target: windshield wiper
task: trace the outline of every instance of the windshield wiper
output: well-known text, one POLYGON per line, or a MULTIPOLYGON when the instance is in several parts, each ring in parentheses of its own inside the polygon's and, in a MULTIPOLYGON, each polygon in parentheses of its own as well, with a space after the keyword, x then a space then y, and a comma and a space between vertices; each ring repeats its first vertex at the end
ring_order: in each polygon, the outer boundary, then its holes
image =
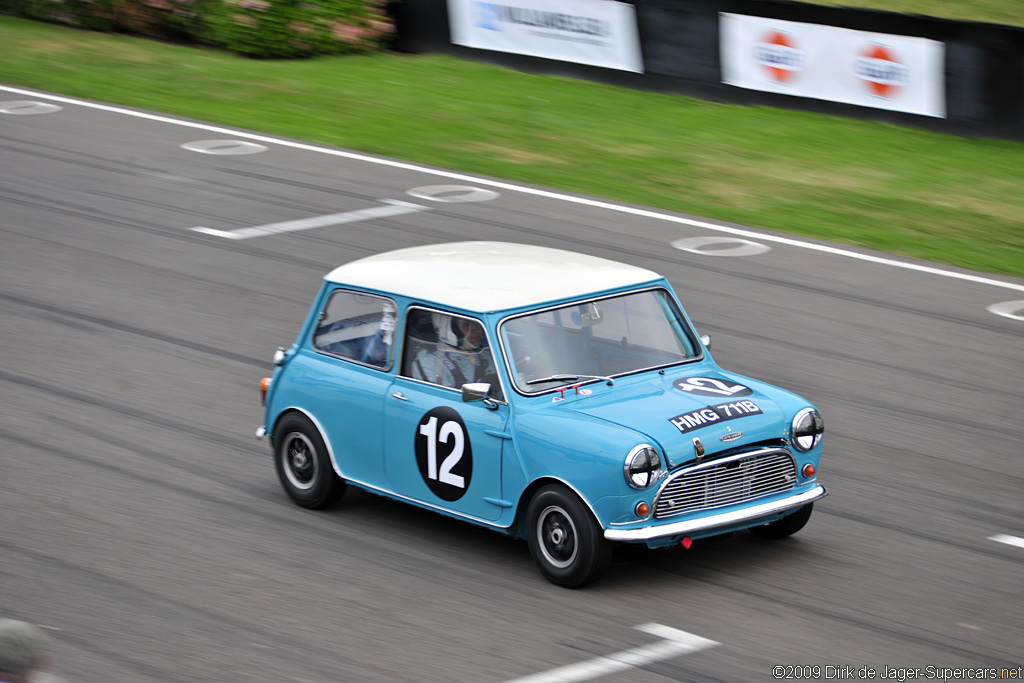
POLYGON ((531 385, 548 382, 559 381, 569 382, 581 379, 594 379, 606 381, 608 385, 614 385, 614 379, 610 377, 593 375, 556 374, 547 377, 530 380, 525 383, 531 385))

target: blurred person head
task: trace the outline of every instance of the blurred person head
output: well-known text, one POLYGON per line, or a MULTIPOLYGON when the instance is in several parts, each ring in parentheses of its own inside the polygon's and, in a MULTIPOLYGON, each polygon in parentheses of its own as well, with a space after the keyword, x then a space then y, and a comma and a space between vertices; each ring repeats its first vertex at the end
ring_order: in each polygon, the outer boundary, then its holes
POLYGON ((33 674, 49 667, 50 639, 35 626, 26 622, 9 619, 0 619, 0 680, 4 683, 31 683, 34 679, 33 674))
POLYGON ((472 320, 459 318, 458 321, 458 326, 463 338, 462 345, 471 350, 478 350, 482 348, 486 341, 483 328, 478 322, 472 320))

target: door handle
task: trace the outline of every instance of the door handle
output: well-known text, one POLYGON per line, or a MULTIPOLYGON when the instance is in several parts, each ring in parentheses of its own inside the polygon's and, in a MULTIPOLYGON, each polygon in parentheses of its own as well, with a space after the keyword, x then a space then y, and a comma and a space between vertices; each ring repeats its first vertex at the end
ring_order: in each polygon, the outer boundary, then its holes
POLYGON ((400 392, 395 392, 390 395, 394 398, 403 401, 407 401, 410 400, 406 397, 400 392))

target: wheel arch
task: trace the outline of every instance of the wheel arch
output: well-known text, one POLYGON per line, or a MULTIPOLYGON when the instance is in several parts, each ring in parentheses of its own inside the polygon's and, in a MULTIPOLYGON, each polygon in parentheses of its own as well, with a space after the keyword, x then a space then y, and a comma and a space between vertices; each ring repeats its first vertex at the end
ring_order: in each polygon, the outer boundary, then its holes
POLYGON ((336 474, 343 479, 345 478, 341 470, 330 440, 323 426, 312 413, 305 409, 297 406, 292 406, 279 412, 269 430, 270 443, 275 445, 276 433, 276 426, 287 416, 293 414, 300 414, 309 420, 317 430, 322 440, 325 445, 333 468, 336 474))
POLYGON ((553 476, 544 476, 533 480, 525 488, 520 495, 517 503, 515 516, 513 522, 508 529, 510 534, 516 538, 526 538, 526 520, 529 504, 538 491, 548 485, 557 485, 563 487, 573 494, 582 502, 598 525, 603 528, 601 520, 590 501, 575 487, 564 480, 553 476))

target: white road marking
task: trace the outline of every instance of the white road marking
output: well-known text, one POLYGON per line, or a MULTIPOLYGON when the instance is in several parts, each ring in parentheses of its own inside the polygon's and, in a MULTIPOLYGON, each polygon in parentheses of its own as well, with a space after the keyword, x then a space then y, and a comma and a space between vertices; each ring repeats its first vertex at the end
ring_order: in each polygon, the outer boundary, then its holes
POLYGON ((1016 537, 1003 534, 1000 534, 989 537, 988 540, 994 541, 1017 547, 1024 548, 1024 538, 1016 537))
POLYGON ((589 680, 705 649, 716 646, 717 642, 670 627, 658 624, 651 623, 634 627, 637 629, 661 637, 662 641, 579 663, 512 680, 505 683, 567 683, 589 680))
POLYGON ((733 237, 715 236, 701 236, 676 240, 671 243, 672 248, 708 256, 751 256, 766 253, 772 250, 769 246, 748 240, 733 237), (720 245, 725 245, 723 249, 720 245))
POLYGON ((56 105, 45 103, 29 101, 7 101, 5 102, 0 102, 0 113, 15 115, 27 115, 51 113, 61 111, 62 107, 56 105))
POLYGON ((264 152, 268 150, 267 146, 251 142, 239 140, 200 140, 179 145, 184 149, 204 154, 219 155, 244 155, 264 152))
POLYGON ((1009 301, 989 305, 986 309, 991 313, 1016 320, 1024 321, 1024 300, 1009 301))
POLYGON ((274 234, 299 231, 360 221, 406 214, 429 210, 427 207, 397 200, 384 199, 385 206, 374 207, 366 209, 307 218, 227 231, 204 227, 193 227, 192 231, 235 240, 246 239, 274 234))
POLYGON ((499 197, 499 193, 481 188, 457 185, 434 185, 414 188, 407 190, 407 194, 418 198, 441 202, 454 203, 490 201, 499 197))
POLYGON ((701 221, 639 208, 614 204, 609 202, 580 197, 447 171, 419 166, 415 164, 271 137, 213 125, 173 119, 169 117, 12 87, 0 85, 0 90, 149 120, 294 148, 399 169, 417 172, 561 201, 709 230, 722 232, 756 240, 766 241, 858 260, 1001 288, 1024 291, 1024 285, 912 263, 904 262, 889 258, 859 253, 824 245, 701 221))

